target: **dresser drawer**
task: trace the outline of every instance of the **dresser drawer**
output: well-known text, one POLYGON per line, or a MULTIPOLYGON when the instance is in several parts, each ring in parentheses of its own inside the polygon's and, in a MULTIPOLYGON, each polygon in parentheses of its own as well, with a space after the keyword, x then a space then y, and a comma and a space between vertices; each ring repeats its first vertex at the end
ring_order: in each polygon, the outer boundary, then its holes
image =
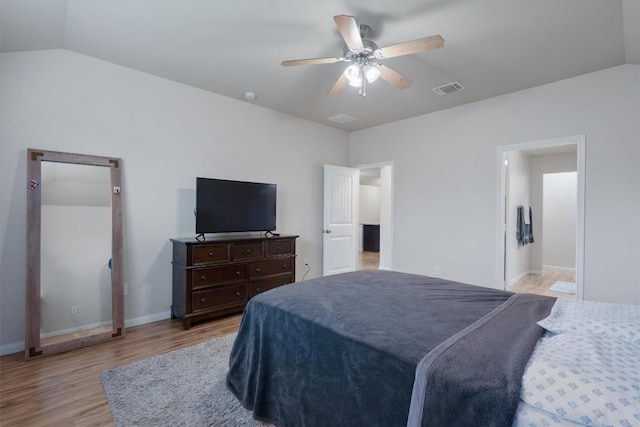
POLYGON ((233 255, 233 260, 242 260, 257 259, 262 258, 262 245, 261 241, 256 243, 238 243, 234 244, 233 255))
POLYGON ((270 240, 265 242, 265 257, 272 257, 282 255, 288 255, 293 254, 294 250, 292 240, 283 240, 280 239, 276 240, 270 240))
POLYGON ((192 265, 207 263, 227 262, 230 261, 230 253, 228 244, 210 244, 212 245, 197 246, 193 247, 192 254, 192 265))
POLYGON ((257 278, 281 274, 291 274, 293 271, 293 264, 294 258, 285 258, 281 259, 276 259, 254 262, 250 263, 250 278, 257 278))
POLYGON ((192 289, 195 289, 212 285, 230 283, 240 281, 244 281, 246 278, 246 268, 247 264, 241 263, 239 264, 226 265, 206 268, 195 269, 191 270, 191 277, 192 289))
POLYGON ((249 283, 249 298, 251 298, 258 294, 266 291, 271 289, 279 287, 283 285, 293 283, 293 278, 292 274, 287 276, 280 276, 275 278, 263 280, 259 280, 249 283))
POLYGON ((219 287, 206 290, 198 291, 192 293, 192 311, 195 312, 201 310, 237 305, 245 304, 247 300, 247 285, 245 284, 235 286, 219 287))

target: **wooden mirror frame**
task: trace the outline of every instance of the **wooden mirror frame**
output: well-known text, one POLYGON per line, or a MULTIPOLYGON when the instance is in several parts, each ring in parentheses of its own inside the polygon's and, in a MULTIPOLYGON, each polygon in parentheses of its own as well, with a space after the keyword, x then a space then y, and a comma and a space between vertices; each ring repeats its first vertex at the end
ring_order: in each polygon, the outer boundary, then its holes
POLYGON ((27 150, 27 180, 26 283, 25 359, 32 359, 76 349, 124 337, 124 301, 123 256, 122 210, 121 189, 121 159, 32 149, 27 150), (41 166, 41 161, 110 167, 111 179, 112 262, 111 271, 112 293, 112 331, 49 344, 41 345, 40 334, 41 318, 41 166))

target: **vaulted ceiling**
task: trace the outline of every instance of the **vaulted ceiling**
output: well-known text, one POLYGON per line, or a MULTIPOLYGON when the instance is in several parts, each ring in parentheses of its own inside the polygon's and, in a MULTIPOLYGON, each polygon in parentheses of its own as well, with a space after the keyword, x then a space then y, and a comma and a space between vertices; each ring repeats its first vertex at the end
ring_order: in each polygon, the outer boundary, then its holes
POLYGON ((258 0, 221 1, 197 0, 0 0, 0 48, 2 52, 62 48, 240 100, 348 131, 358 130, 452 107, 627 63, 640 64, 640 0, 328 0, 324 1, 258 0), (332 17, 340 14, 352 15, 361 23, 371 26, 369 38, 382 47, 437 34, 446 40, 442 49, 385 60, 385 64, 414 82, 409 89, 399 90, 381 79, 370 85, 366 97, 358 96, 357 89, 347 87, 335 97, 326 94, 346 67, 344 63, 282 67, 282 60, 341 56, 345 45, 332 17), (432 88, 458 81, 465 89, 448 95, 437 95, 432 88), (341 114, 353 117, 352 121, 340 124, 328 119, 341 114), (243 94, 248 91, 256 93, 256 100, 245 101, 243 94))

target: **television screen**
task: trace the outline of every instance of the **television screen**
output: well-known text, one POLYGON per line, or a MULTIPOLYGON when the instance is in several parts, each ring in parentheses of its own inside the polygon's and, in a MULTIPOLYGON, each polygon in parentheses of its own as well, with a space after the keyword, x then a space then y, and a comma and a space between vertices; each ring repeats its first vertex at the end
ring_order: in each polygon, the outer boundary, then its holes
POLYGON ((276 229, 276 184, 259 183, 214 179, 198 177, 196 181, 196 234, 228 232, 257 231, 272 231, 276 229))

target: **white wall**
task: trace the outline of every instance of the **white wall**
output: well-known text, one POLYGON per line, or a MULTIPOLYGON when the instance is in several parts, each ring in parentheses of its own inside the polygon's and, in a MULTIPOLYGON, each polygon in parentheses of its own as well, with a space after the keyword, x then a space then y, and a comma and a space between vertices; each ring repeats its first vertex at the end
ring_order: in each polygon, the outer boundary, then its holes
POLYGON ((148 321, 168 316, 171 302, 171 251, 169 238, 194 236, 195 176, 277 183, 278 187, 278 232, 301 235, 297 243, 297 275, 299 280, 304 270, 302 260, 309 259, 311 267, 310 278, 321 274, 322 234, 322 164, 348 164, 348 133, 146 74, 64 50, 4 53, 0 58, 0 142, 0 210, 0 343, 3 351, 19 351, 24 335, 25 220, 26 196, 26 148, 36 148, 122 158, 125 256, 125 277, 130 293, 125 299, 127 320, 148 321))
POLYGON ((513 285, 530 271, 529 260, 531 247, 536 244, 523 245, 516 239, 517 221, 517 206, 523 206, 526 212, 530 204, 530 157, 526 153, 518 151, 506 152, 506 157, 508 161, 507 173, 508 179, 507 178, 506 229, 506 273, 505 282, 509 285, 513 285))
POLYGON ((500 276, 497 250, 499 234, 496 228, 497 184, 496 151, 498 146, 582 134, 586 135, 585 267, 584 299, 640 304, 640 65, 625 65, 486 100, 357 132, 351 134, 350 161, 352 165, 394 161, 394 269, 431 275, 434 265, 439 265, 441 275, 446 278, 493 287, 499 286, 500 276))
POLYGON ((551 173, 543 175, 543 197, 542 214, 543 220, 542 233, 544 237, 543 244, 543 263, 544 267, 571 269, 575 269, 576 261, 575 253, 576 243, 576 229, 577 217, 576 213, 577 201, 577 172, 565 172, 563 173, 551 173))
POLYGON ((364 185, 360 185, 359 196, 359 222, 362 224, 380 224, 380 186, 364 185))
POLYGON ((58 334, 62 331, 82 330, 91 325, 101 324, 112 321, 112 289, 110 272, 108 265, 111 254, 111 207, 43 205, 41 209, 42 218, 41 233, 41 333, 49 336, 58 334), (72 313, 71 306, 82 306, 82 312, 72 313))
MULTIPOLYGON (((533 206, 543 206, 543 180, 545 175, 552 173, 577 172, 577 155, 574 151, 573 153, 551 154, 547 155, 535 156, 531 157, 531 198, 533 206)), ((544 267, 543 252, 545 245, 545 240, 547 236, 544 234, 543 215, 538 214, 533 217, 534 236, 537 244, 531 245, 530 260, 530 266, 533 271, 542 271, 544 267)), ((575 266, 575 246, 572 251, 575 266)), ((574 192, 576 193, 574 197, 577 197, 577 188, 574 192)), ((574 209, 576 208, 577 200, 574 205, 574 209)), ((573 243, 575 245, 575 233, 573 243)), ((575 231, 575 222, 573 226, 575 231)))
POLYGON ((41 304, 41 333, 46 337, 90 328, 96 325, 110 323, 112 319, 112 289, 110 272, 108 265, 111 254, 111 169, 107 167, 50 162, 41 162, 41 266, 40 270, 41 304), (80 312, 72 313, 71 306, 81 307, 80 312))

